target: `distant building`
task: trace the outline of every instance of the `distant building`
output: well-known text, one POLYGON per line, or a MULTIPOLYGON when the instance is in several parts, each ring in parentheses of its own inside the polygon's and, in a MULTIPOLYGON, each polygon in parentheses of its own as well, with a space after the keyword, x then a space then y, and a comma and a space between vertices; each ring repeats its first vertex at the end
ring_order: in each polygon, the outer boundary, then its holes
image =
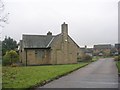
POLYGON ((24 35, 22 36, 22 40, 20 42, 20 48, 19 52, 20 56, 20 60, 23 64, 28 65, 34 65, 51 64, 68 64, 77 63, 77 57, 78 57, 80 53, 80 49, 78 45, 75 42, 68 34, 68 24, 63 23, 61 27, 63 27, 60 29, 62 29, 60 34, 56 35, 52 35, 52 33, 50 32, 47 33, 47 35, 24 35))
POLYGON ((112 45, 110 44, 102 44, 98 45, 94 45, 94 49, 97 50, 95 49, 99 50, 110 49, 112 48, 112 45))
POLYGON ((117 49, 120 49, 120 44, 115 44, 115 48, 117 49))
POLYGON ((80 47, 81 53, 85 53, 87 48, 86 46, 84 47, 80 47))
POLYGON ((86 44, 85 47, 80 48, 82 54, 83 53, 87 55, 92 56, 93 56, 93 48, 87 48, 86 44))
POLYGON ((115 53, 120 54, 120 43, 116 44, 115 43, 115 48, 117 52, 115 53))
MULTIPOLYGON (((98 45, 94 45, 94 55, 97 55, 102 56, 106 54, 108 54, 110 55, 112 47, 112 45, 110 44, 100 44, 98 45)), ((107 55, 107 56, 108 56, 109 55, 107 55)))

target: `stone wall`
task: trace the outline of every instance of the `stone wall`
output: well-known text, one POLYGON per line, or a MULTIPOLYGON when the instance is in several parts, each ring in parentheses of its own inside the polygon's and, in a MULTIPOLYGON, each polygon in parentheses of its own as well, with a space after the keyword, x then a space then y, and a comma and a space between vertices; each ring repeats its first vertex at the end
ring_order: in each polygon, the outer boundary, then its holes
POLYGON ((46 64, 50 64, 50 50, 46 49, 25 49, 23 53, 22 51, 23 56, 22 54, 22 63, 26 65, 26 58, 27 60, 27 65, 37 65, 46 64), (26 54, 27 52, 27 56, 26 54))
POLYGON ((65 44, 63 40, 62 41, 62 37, 59 37, 58 41, 57 39, 57 43, 56 41, 52 47, 51 56, 51 64, 68 64, 77 63, 77 58, 80 52, 80 49, 79 48, 71 38, 68 37, 70 36, 67 37, 68 39, 66 43, 68 44, 64 45, 65 44))

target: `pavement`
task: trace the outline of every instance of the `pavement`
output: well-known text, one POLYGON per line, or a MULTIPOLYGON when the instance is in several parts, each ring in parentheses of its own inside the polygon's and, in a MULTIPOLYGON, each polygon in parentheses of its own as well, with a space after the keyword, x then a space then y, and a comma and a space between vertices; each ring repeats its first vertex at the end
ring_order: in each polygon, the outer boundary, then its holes
POLYGON ((35 90, 42 88, 118 88, 118 73, 116 65, 113 59, 111 58, 104 58, 106 59, 101 59, 86 66, 76 71, 72 72, 72 73, 62 77, 47 84, 41 87, 39 87, 35 90))

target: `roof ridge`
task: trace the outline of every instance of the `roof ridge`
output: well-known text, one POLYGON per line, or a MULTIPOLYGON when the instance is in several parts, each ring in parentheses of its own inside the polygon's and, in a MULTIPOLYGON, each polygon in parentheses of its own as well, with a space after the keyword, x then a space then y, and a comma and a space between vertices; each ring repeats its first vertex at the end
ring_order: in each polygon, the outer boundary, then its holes
MULTIPOLYGON (((47 37, 49 35, 31 35, 23 34, 23 36, 40 36, 47 37)), ((57 35, 52 35, 52 37, 56 37, 57 36, 61 34, 59 34, 57 35)))

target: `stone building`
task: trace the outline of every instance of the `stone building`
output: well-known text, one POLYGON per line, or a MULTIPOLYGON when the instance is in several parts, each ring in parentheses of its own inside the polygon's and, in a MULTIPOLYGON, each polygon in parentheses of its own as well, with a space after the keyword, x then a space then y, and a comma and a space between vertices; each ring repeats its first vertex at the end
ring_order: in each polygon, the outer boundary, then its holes
POLYGON ((110 44, 97 44, 99 45, 94 45, 94 52, 93 50, 94 55, 105 56, 107 56, 105 55, 109 56, 112 48, 112 45, 110 44))
POLYGON ((87 48, 86 44, 85 47, 81 47, 80 49, 82 54, 87 54, 85 55, 93 56, 93 48, 87 48))
POLYGON ((111 44, 101 44, 97 45, 94 45, 94 49, 101 50, 107 49, 111 49, 112 48, 111 44))
POLYGON ((19 52, 20 58, 20 62, 26 65, 34 65, 51 64, 68 64, 77 63, 77 57, 78 57, 80 53, 80 49, 78 45, 75 42, 68 34, 68 24, 63 23, 61 26, 61 33, 57 35, 52 35, 52 33, 50 32, 47 33, 47 35, 24 35, 22 36, 22 40, 20 42, 20 47, 19 52))

